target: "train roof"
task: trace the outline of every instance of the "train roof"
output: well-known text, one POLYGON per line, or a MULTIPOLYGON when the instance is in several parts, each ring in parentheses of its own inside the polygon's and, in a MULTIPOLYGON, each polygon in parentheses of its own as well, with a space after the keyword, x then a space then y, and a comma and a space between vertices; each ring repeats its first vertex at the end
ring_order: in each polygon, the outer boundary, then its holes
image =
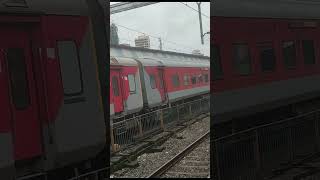
POLYGON ((157 66, 176 67, 210 67, 210 62, 208 61, 197 60, 191 61, 193 60, 175 59, 156 59, 153 57, 146 57, 137 59, 139 61, 145 66, 157 66))
POLYGON ((249 17, 272 18, 295 19, 320 19, 320 0, 214 0, 211 4, 211 11, 213 16, 230 17, 249 17))
POLYGON ((120 65, 125 66, 138 66, 138 65, 137 61, 131 58, 121 57, 110 57, 110 65, 113 66, 118 66, 120 65))
POLYGON ((174 59, 172 60, 156 59, 151 57, 137 58, 117 57, 111 56, 110 59, 110 65, 113 66, 138 66, 138 62, 139 62, 144 66, 157 66, 176 67, 206 67, 206 68, 210 67, 210 64, 208 60, 208 62, 202 61, 175 61, 174 59))
POLYGON ((145 66, 157 66, 180 67, 210 67, 210 58, 206 56, 193 55, 193 54, 178 53, 174 52, 157 50, 141 48, 112 45, 110 47, 110 55, 116 57, 125 57, 134 59, 138 60, 145 66))
MULTIPOLYGON (((43 14, 66 15, 88 15, 88 9, 87 0, 0 0, 0 13, 18 13, 43 14)), ((101 0, 97 0, 98 3, 105 8, 106 8, 107 4, 101 0)))

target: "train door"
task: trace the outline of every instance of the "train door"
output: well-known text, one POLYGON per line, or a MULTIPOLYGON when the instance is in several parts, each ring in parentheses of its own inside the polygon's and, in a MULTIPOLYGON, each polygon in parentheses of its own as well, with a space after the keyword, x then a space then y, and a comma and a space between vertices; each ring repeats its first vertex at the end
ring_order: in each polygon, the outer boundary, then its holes
POLYGON ((162 100, 162 102, 165 102, 167 99, 167 95, 164 79, 164 71, 163 67, 161 67, 158 69, 159 75, 159 85, 158 85, 162 100))
POLYGON ((123 105, 123 100, 121 88, 121 75, 120 70, 111 70, 110 73, 110 78, 112 94, 114 96, 110 97, 112 98, 111 102, 115 103, 113 104, 114 112, 117 113, 122 112, 124 108, 123 105))
POLYGON ((15 160, 29 159, 38 156, 42 153, 41 143, 40 122, 36 88, 36 84, 34 75, 33 62, 31 47, 31 38, 26 29, 20 28, 14 28, 0 27, 0 48, 4 64, 5 71, 7 74, 7 80, 6 85, 8 88, 8 96, 10 100, 7 105, 10 109, 11 113, 11 123, 13 142, 15 160))

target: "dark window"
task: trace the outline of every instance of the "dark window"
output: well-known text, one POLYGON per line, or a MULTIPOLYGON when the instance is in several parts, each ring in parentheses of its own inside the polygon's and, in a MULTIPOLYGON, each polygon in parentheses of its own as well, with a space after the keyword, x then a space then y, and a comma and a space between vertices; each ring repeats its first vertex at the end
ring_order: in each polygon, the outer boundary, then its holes
POLYGON ((287 68, 294 67, 296 64, 296 52, 295 45, 294 41, 285 41, 282 43, 283 53, 284 62, 287 68))
POLYGON ((164 85, 163 82, 164 84, 163 79, 163 72, 161 71, 159 71, 159 75, 160 85, 161 90, 164 86, 164 85))
POLYGON ((249 48, 248 49, 248 44, 244 43, 240 43, 238 44, 233 44, 234 54, 234 68, 237 73, 241 75, 249 75, 251 72, 251 62, 249 48))
POLYGON ((197 79, 195 75, 191 77, 191 80, 192 84, 196 84, 197 82, 197 80, 195 79, 197 79))
POLYGON ((189 78, 188 74, 185 74, 184 77, 184 84, 185 86, 189 85, 189 78))
POLYGON ((64 90, 64 94, 67 95, 73 95, 78 94, 82 92, 82 81, 81 76, 80 63, 78 57, 78 53, 76 45, 73 41, 61 41, 59 42, 58 43, 58 51, 60 62, 61 71, 63 83, 64 90))
POLYGON ((135 76, 133 74, 129 74, 128 77, 129 84, 129 88, 130 94, 135 94, 136 92, 136 87, 135 76))
POLYGON ((113 76, 112 79, 112 87, 114 96, 119 96, 119 89, 118 78, 115 76, 113 76))
POLYGON ((199 75, 198 76, 199 83, 202 83, 203 82, 203 78, 201 74, 199 75))
POLYGON ((152 89, 155 89, 156 87, 156 83, 155 76, 154 75, 150 75, 150 84, 152 89))
POLYGON ((208 74, 204 74, 204 78, 206 83, 210 80, 209 79, 208 76, 209 78, 208 74))
POLYGON ((220 48, 219 50, 218 46, 213 46, 213 74, 214 80, 221 79, 222 79, 223 75, 222 64, 221 66, 220 52, 220 48))
POLYGON ((25 60, 24 49, 20 48, 11 48, 7 50, 7 54, 8 68, 10 76, 11 89, 12 95, 12 99, 14 104, 17 109, 23 109, 27 108, 30 104, 30 100, 28 83, 27 72, 27 68, 25 60))
POLYGON ((256 46, 258 46, 260 55, 261 69, 263 72, 272 71, 276 70, 275 69, 276 63, 276 59, 273 46, 271 42, 266 42, 264 43, 260 43, 256 46))
POLYGON ((180 85, 179 78, 180 77, 176 74, 172 76, 172 82, 174 87, 179 87, 180 85))
POLYGON ((307 64, 315 64, 315 53, 313 40, 303 40, 302 43, 304 59, 304 63, 307 64))

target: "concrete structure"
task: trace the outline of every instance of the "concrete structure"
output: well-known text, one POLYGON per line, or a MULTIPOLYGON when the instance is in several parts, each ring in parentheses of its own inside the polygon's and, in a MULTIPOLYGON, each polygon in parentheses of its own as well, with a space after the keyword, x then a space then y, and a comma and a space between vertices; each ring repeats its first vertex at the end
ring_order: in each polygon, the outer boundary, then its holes
POLYGON ((149 36, 143 35, 141 36, 137 36, 139 37, 135 39, 135 46, 137 47, 146 48, 150 48, 150 40, 149 36))

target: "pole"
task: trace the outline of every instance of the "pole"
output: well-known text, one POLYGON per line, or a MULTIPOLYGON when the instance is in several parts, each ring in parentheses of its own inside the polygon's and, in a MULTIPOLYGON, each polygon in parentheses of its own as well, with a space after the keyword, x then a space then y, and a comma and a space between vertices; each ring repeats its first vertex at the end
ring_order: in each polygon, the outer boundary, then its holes
POLYGON ((159 38, 160 48, 161 51, 162 49, 162 42, 161 38, 159 38))
POLYGON ((198 7, 199 19, 200 29, 201 43, 204 44, 203 33, 202 23, 201 8, 201 2, 197 2, 198 7))

